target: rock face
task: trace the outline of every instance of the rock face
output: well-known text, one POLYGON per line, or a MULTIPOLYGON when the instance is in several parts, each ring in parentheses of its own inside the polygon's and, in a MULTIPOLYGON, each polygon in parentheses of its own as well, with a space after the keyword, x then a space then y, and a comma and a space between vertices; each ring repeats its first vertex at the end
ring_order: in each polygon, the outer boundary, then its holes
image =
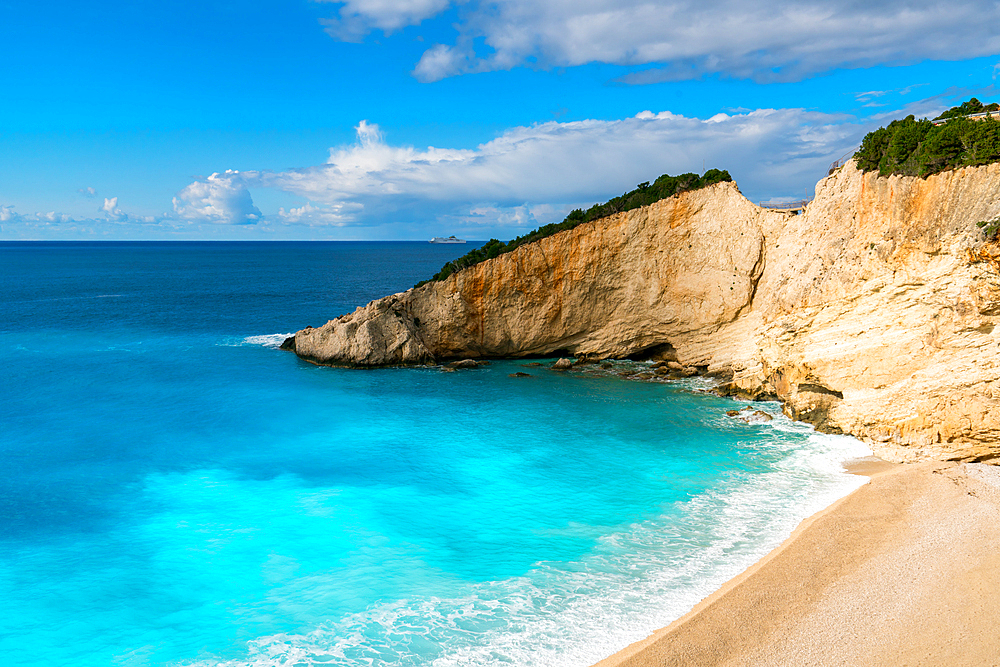
POLYGON ((1000 454, 1000 330, 1000 245, 983 241, 977 222, 1000 216, 1000 165, 960 169, 923 179, 860 173, 851 163, 817 185, 815 198, 802 216, 764 210, 747 201, 732 183, 722 183, 565 231, 417 289, 375 301, 318 329, 303 329, 287 345, 302 357, 321 364, 367 366, 418 363, 457 358, 573 355, 595 359, 637 356, 667 360, 724 377, 723 393, 781 400, 788 414, 826 431, 849 433, 868 441, 879 456, 895 461, 934 458, 986 459, 1000 454))

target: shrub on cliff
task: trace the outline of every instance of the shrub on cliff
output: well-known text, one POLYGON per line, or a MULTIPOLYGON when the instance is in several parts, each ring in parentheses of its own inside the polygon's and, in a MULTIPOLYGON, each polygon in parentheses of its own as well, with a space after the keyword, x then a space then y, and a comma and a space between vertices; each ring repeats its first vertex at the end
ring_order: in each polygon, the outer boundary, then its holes
POLYGON ((434 281, 443 280, 455 272, 512 251, 518 247, 575 227, 581 224, 622 212, 645 206, 679 193, 695 190, 721 182, 732 181, 731 177, 727 170, 710 169, 701 176, 690 172, 678 176, 662 175, 652 183, 646 182, 639 184, 636 189, 601 204, 596 204, 585 211, 578 209, 571 211, 562 222, 548 224, 505 243, 496 239, 491 239, 484 245, 451 262, 446 263, 442 269, 429 280, 421 281, 415 287, 434 281))
POLYGON ((867 134, 854 156, 859 168, 864 171, 878 170, 881 175, 897 174, 926 177, 932 174, 964 166, 974 166, 1000 161, 1000 121, 993 117, 969 119, 969 114, 1000 110, 999 104, 984 105, 973 97, 968 101, 943 113, 934 122, 927 119, 916 120, 913 114, 867 134), (934 125, 943 120, 947 122, 934 125))

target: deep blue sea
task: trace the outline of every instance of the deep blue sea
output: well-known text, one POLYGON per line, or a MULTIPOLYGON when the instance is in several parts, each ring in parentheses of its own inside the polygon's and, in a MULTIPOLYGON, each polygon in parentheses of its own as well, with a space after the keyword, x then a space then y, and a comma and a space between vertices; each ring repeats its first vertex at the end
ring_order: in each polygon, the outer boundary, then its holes
POLYGON ((636 382, 615 374, 639 362, 565 373, 503 360, 479 369, 446 373, 437 368, 349 370, 313 366, 275 348, 288 333, 329 319, 427 277, 469 246, 333 242, 329 243, 0 243, 0 661, 4 665, 140 666, 145 665, 586 666, 665 625, 786 538, 798 522, 866 481, 842 472, 841 461, 870 453, 853 438, 821 435, 781 417, 776 404, 758 406, 778 416, 767 424, 747 424, 724 415, 739 404, 701 392, 706 381, 636 382))

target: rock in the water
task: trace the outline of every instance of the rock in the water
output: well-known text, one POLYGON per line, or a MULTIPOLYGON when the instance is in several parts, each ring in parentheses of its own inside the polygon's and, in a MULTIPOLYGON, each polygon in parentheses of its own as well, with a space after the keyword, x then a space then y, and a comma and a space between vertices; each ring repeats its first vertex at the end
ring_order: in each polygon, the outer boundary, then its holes
POLYGON ((655 374, 661 376, 666 375, 670 372, 669 369, 664 366, 656 367, 655 374))
POLYGON ((772 420, 773 416, 761 410, 753 410, 748 407, 741 410, 730 410, 726 412, 727 416, 733 417, 749 424, 759 424, 768 422, 772 420))
POLYGON ((509 377, 519 377, 517 378, 526 377, 531 377, 531 375, 527 373, 521 372, 517 372, 509 374, 509 377))
POLYGON ((525 367, 539 367, 543 366, 543 364, 539 362, 529 362, 531 363, 528 363, 520 364, 525 367))
POLYGON ((470 359, 463 359, 465 360, 456 361, 446 364, 446 367, 454 369, 464 369, 475 368, 480 365, 476 360, 470 359))
POLYGON ((678 362, 674 361, 670 361, 666 363, 666 367, 671 370, 678 371, 682 371, 684 368, 684 366, 678 362))
POLYGON ((600 368, 605 369, 605 370, 613 368, 613 364, 609 362, 604 362, 600 364, 600 368))
POLYGON ((296 351, 295 340, 295 336, 290 336, 285 339, 280 345, 280 349, 283 350, 295 352, 296 351))
POLYGON ((566 370, 572 368, 573 363, 570 359, 562 358, 554 363, 551 367, 554 370, 566 370))
POLYGON ((698 375, 698 369, 694 367, 685 367, 680 373, 685 377, 690 377, 698 375))

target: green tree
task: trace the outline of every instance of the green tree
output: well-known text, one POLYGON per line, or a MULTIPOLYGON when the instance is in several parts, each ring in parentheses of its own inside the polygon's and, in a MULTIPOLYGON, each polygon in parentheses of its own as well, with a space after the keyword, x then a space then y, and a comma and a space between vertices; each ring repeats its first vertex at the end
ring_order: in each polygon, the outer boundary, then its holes
POLYGON ((948 121, 937 125, 926 119, 917 120, 911 115, 903 119, 890 122, 888 126, 880 128, 866 135, 854 156, 859 169, 866 171, 878 170, 881 175, 897 174, 926 176, 946 170, 964 166, 988 164, 1000 160, 1000 122, 991 117, 974 119, 967 118, 970 114, 1000 109, 998 104, 985 105, 974 97, 966 102, 945 112, 940 118, 948 121))

